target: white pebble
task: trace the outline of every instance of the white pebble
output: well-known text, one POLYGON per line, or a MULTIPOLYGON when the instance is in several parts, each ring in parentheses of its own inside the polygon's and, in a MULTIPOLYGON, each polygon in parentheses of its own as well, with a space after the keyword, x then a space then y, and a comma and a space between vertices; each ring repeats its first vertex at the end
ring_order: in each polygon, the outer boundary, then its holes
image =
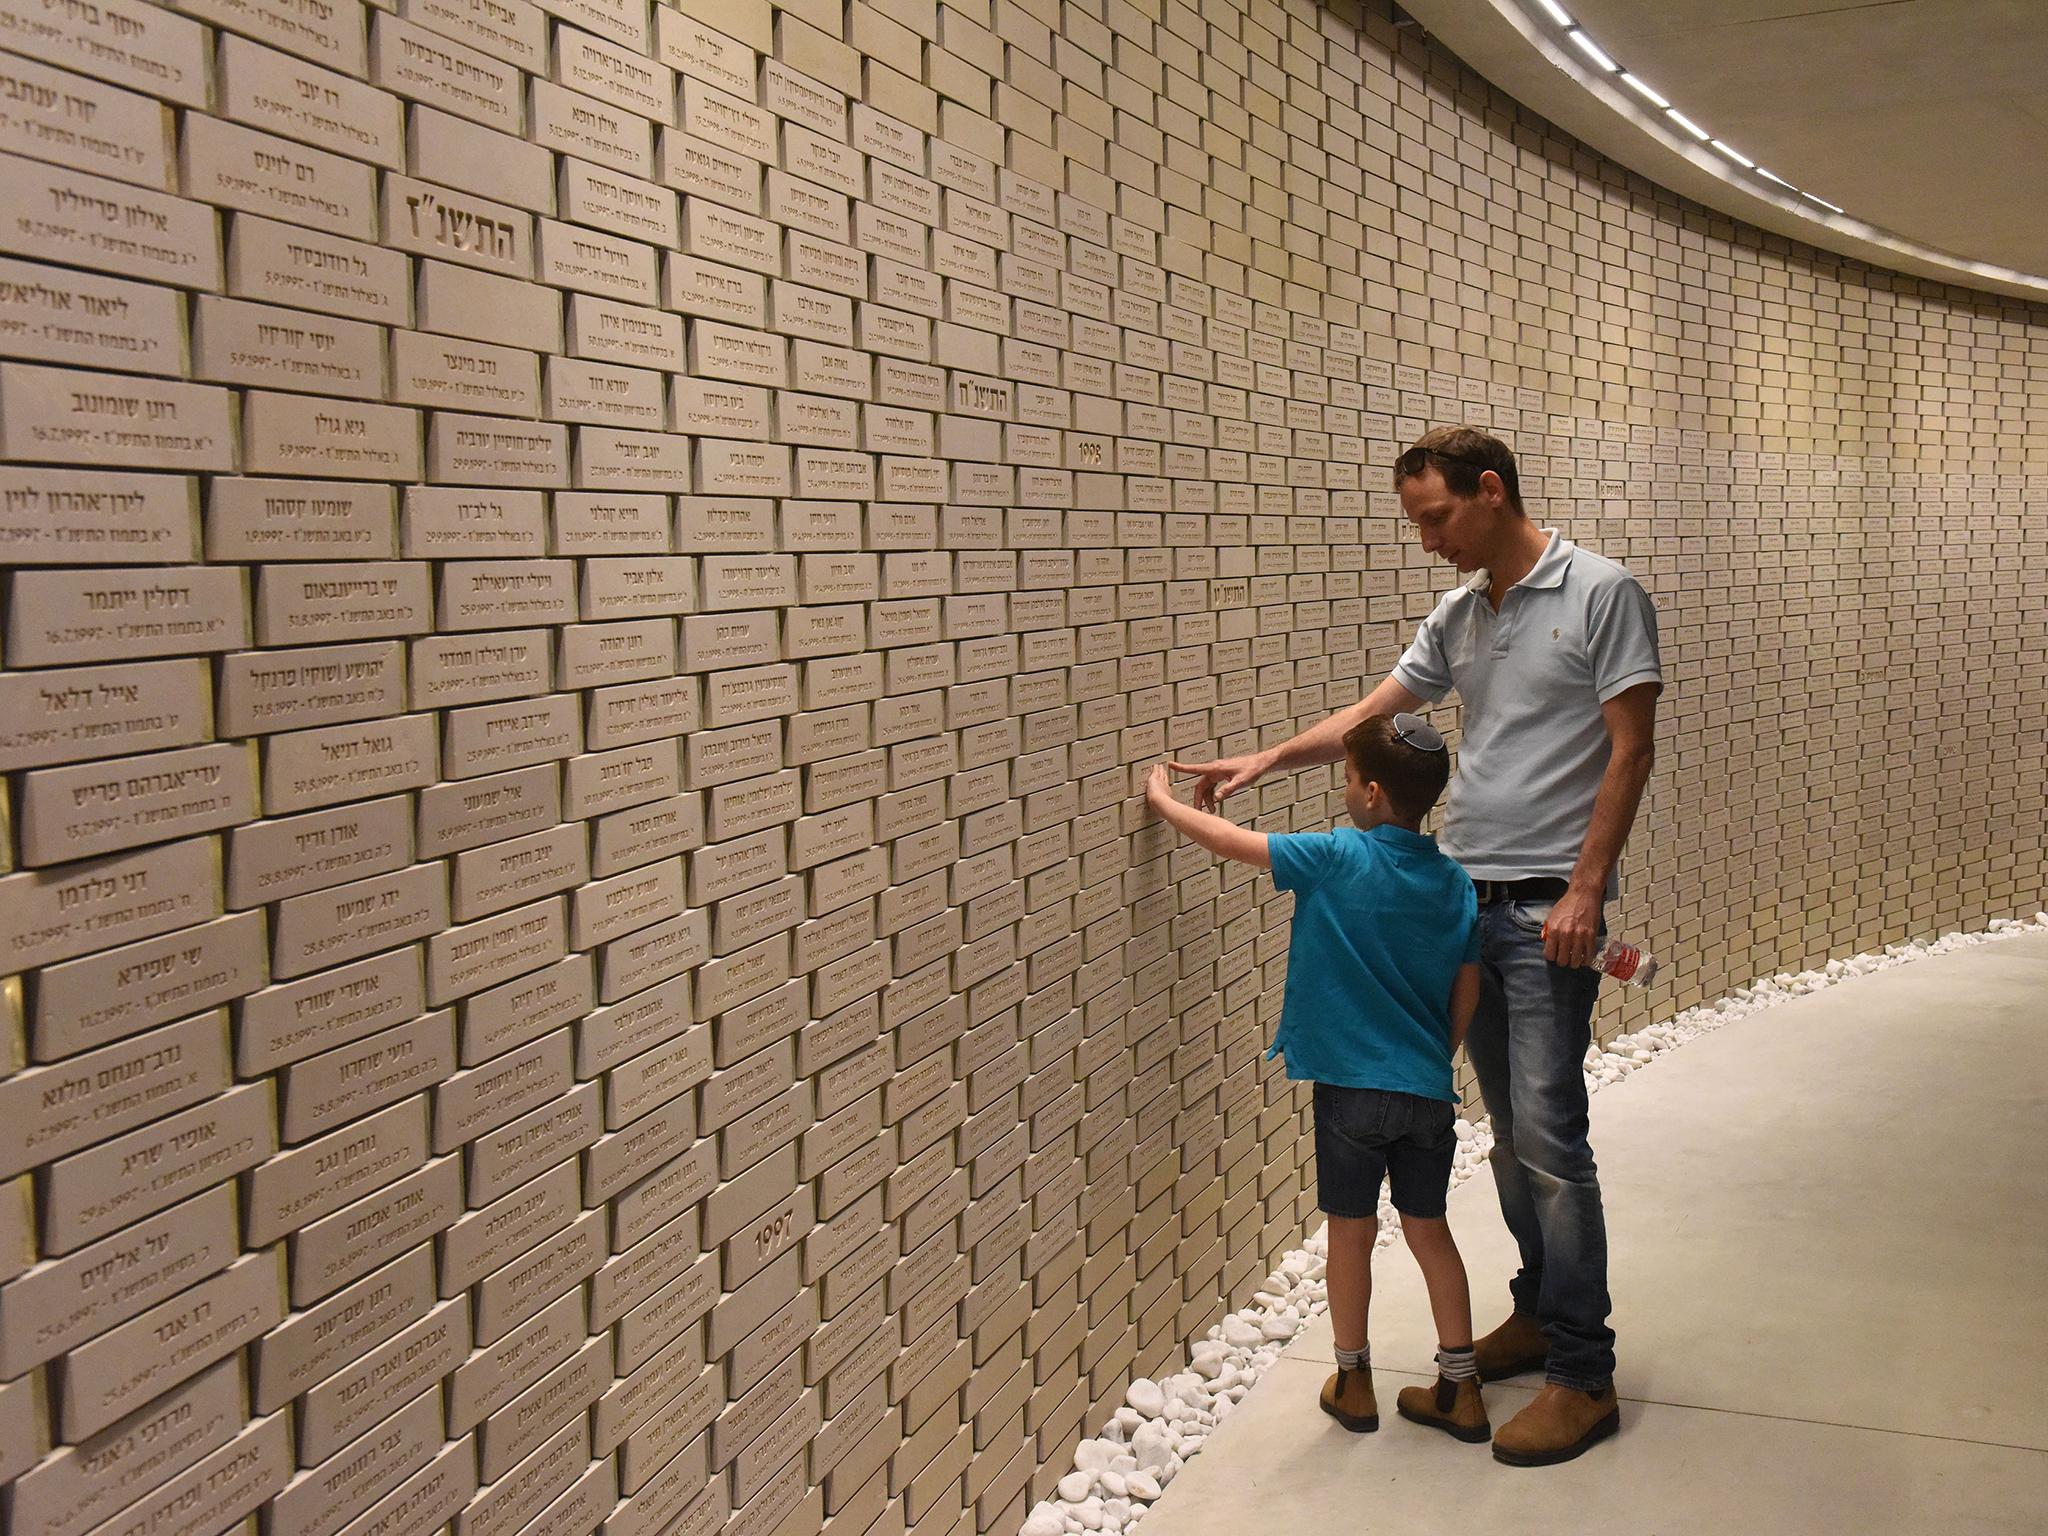
POLYGON ((1205 1376, 1195 1371, 1185 1371, 1168 1378, 1162 1385, 1167 1397, 1184 1401, 1192 1401, 1206 1393, 1205 1376))
POLYGON ((1093 1472, 1108 1467, 1119 1454, 1120 1448, 1113 1442, 1097 1438, 1082 1441, 1077 1447, 1074 1458, 1076 1467, 1084 1471, 1093 1472))
POLYGON ((1162 1426, 1147 1425, 1139 1430, 1133 1440, 1133 1453, 1140 1469, 1155 1472, 1162 1468, 1172 1453, 1169 1432, 1162 1426))

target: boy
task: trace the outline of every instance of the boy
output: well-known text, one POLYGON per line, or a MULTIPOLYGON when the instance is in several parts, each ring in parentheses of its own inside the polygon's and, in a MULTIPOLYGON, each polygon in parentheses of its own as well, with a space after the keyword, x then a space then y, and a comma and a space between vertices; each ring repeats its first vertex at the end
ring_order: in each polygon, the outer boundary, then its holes
POLYGON ((1479 997, 1477 904, 1473 883, 1419 828, 1449 780, 1448 753, 1440 734, 1419 715, 1369 716, 1345 735, 1345 806, 1356 827, 1311 834, 1262 834, 1174 800, 1167 765, 1153 767, 1145 787, 1149 804, 1176 829, 1217 855, 1272 871, 1277 888, 1296 893, 1282 1020, 1270 1054, 1284 1053, 1288 1078, 1313 1081, 1319 1204, 1328 1217, 1328 1294, 1338 1369, 1322 1389, 1321 1408, 1354 1433, 1376 1431, 1379 1417, 1370 1372, 1367 1326, 1379 1188, 1387 1175, 1408 1246, 1422 1269, 1439 1338, 1439 1378, 1434 1388, 1404 1387, 1396 1403, 1401 1416, 1475 1444, 1491 1437, 1473 1355, 1468 1278, 1443 1214, 1456 1141, 1452 1062, 1479 997))

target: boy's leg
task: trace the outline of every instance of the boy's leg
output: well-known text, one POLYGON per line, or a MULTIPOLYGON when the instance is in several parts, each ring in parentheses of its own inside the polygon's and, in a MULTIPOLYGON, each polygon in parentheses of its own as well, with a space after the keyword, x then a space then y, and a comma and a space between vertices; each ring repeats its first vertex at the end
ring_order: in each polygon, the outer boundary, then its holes
POLYGON ((1433 1388, 1403 1388, 1396 1405, 1403 1417, 1474 1443, 1488 1439, 1490 1432, 1473 1353, 1470 1297, 1466 1271, 1443 1212, 1456 1143, 1454 1105, 1415 1098, 1410 1101, 1415 1130, 1389 1151, 1389 1169, 1404 1236, 1423 1273, 1437 1334, 1439 1379, 1433 1388))
POLYGON ((1340 1362, 1368 1351, 1368 1323, 1371 1287, 1371 1258, 1377 1235, 1377 1220, 1332 1215, 1328 1219, 1327 1295, 1335 1345, 1340 1362))
POLYGON ((1328 1218, 1326 1284, 1335 1342, 1341 1360, 1367 1351, 1372 1252, 1376 1241, 1379 1192, 1386 1169, 1385 1153, 1375 1145, 1385 1113, 1385 1093, 1316 1083, 1313 1092, 1319 1206, 1328 1218))
POLYGON ((1386 1168, 1384 1154, 1374 1145, 1384 1113, 1385 1094, 1316 1083, 1313 1096, 1319 1205, 1328 1218, 1326 1282, 1339 1368, 1325 1385, 1321 1397, 1321 1408, 1353 1432, 1368 1432, 1378 1428, 1377 1404, 1372 1388, 1367 1340, 1371 1254, 1376 1239, 1379 1190, 1386 1168))
POLYGON ((1440 1348, 1468 1352, 1472 1343, 1470 1296, 1465 1269, 1444 1215, 1456 1146, 1456 1105, 1406 1094, 1396 1096, 1407 1119, 1406 1131, 1387 1148, 1392 1201, 1399 1213, 1404 1236, 1424 1275, 1440 1348))
POLYGON ((1445 1217, 1421 1217, 1402 1212, 1401 1223, 1404 1237, 1424 1276, 1440 1350, 1447 1352, 1469 1352, 1473 1335, 1467 1273, 1445 1217))

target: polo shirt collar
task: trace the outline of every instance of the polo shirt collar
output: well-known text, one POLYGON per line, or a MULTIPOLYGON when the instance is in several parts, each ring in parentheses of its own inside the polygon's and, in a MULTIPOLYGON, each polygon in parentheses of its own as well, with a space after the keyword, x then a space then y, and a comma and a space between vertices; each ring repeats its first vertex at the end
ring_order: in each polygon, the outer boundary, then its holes
POLYGON ((1546 530, 1549 540, 1543 553, 1530 571, 1517 585, 1529 588, 1555 588, 1562 585, 1575 548, 1557 529, 1546 530))
POLYGON ((1380 823, 1364 831, 1363 835, 1389 844, 1397 848, 1416 850, 1435 849, 1436 841, 1433 837, 1392 823, 1380 823))
MULTIPOLYGON (((1515 585, 1525 588, 1547 589, 1562 586, 1576 546, 1555 529, 1545 530, 1549 537, 1546 548, 1530 571, 1515 585)), ((1464 585, 1464 591, 1483 595, 1492 583, 1490 569, 1480 568, 1464 585)))

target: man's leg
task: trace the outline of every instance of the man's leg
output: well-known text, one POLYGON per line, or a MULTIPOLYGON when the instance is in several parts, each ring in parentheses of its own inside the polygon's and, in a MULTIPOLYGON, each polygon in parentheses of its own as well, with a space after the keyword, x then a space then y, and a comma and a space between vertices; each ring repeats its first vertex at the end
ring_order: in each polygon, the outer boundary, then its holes
POLYGON ((1514 1105, 1510 1088, 1512 1065, 1509 1004, 1504 975, 1505 948, 1514 944, 1518 935, 1505 924, 1502 906, 1496 905, 1481 909, 1481 993, 1465 1042, 1466 1055, 1476 1074, 1494 1138, 1490 1158, 1503 1219, 1518 1246, 1522 1269, 1510 1282, 1513 1309, 1532 1318, 1538 1316, 1544 1261, 1543 1240, 1530 1185, 1516 1152, 1514 1105))
MULTIPOLYGON (((1502 1186, 1502 1206, 1522 1248, 1525 1269, 1517 1281, 1518 1308, 1527 1296, 1551 1343, 1546 1375, 1553 1383, 1597 1393, 1609 1386, 1614 1369, 1604 1212, 1589 1136, 1588 1098, 1582 1070, 1600 978, 1594 970, 1554 966, 1544 958, 1538 910, 1509 904, 1499 907, 1486 949, 1506 1003, 1507 1081, 1505 1095, 1487 1089, 1489 1107, 1504 1096, 1510 1107, 1509 1183, 1502 1186), (1528 1221, 1535 1231, 1527 1236, 1516 1222, 1528 1221)), ((1504 1162, 1498 1141, 1494 1155, 1497 1179, 1504 1162)))

